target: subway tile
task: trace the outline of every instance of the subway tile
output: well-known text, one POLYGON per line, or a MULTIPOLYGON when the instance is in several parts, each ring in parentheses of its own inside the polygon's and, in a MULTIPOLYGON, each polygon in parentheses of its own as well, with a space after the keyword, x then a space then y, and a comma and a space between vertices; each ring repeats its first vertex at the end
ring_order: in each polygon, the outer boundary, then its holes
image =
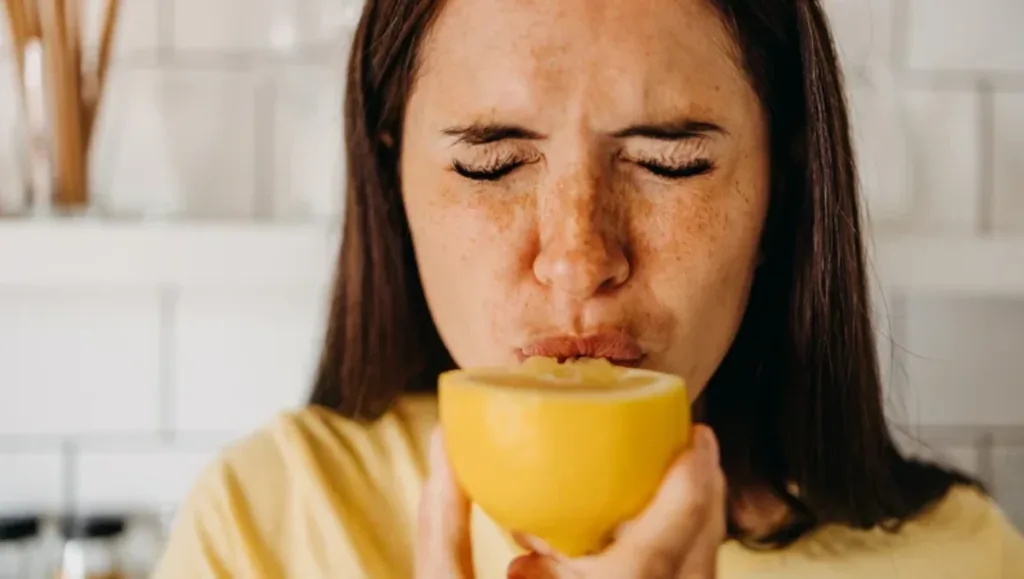
POLYGON ((0 56, 0 215, 19 211, 23 204, 24 199, 22 194, 24 183, 22 162, 21 162, 23 146, 22 104, 17 91, 17 74, 13 59, 0 56))
POLYGON ((1024 347, 1024 301, 954 299, 938 297, 915 297, 907 300, 907 334, 903 346, 909 382, 910 419, 917 424, 952 426, 1006 426, 1024 423, 1024 358, 1020 354, 1024 347))
POLYGON ((901 96, 887 79, 883 77, 877 82, 853 81, 849 84, 848 95, 852 137, 858 163, 859 176, 865 204, 873 219, 882 220, 905 219, 910 215, 913 196, 911 189, 910 138, 901 101, 901 96))
POLYGON ((1024 92, 1014 94, 996 94, 994 105, 993 184, 992 225, 996 231, 1017 234, 1024 233, 1024 92))
MULTIPOLYGON (((115 27, 114 46, 114 56, 118 57, 142 51, 154 51, 159 45, 160 3, 168 0, 128 0, 120 3, 115 27)), ((82 34, 84 43, 92 50, 99 46, 102 33, 107 0, 85 0, 84 4, 82 34)))
POLYGON ((300 41, 305 46, 326 47, 332 49, 332 53, 339 57, 347 56, 354 34, 359 22, 364 4, 363 0, 298 0, 299 5, 300 41))
POLYGON ((1024 445, 1013 447, 996 447, 993 451, 993 475, 992 490, 996 499, 1009 518, 1020 530, 1024 531, 1024 445))
POLYGON ((894 80, 879 72, 876 76, 855 84, 850 89, 851 118, 865 199, 873 220, 890 229, 912 230, 917 233, 960 233, 973 231, 978 222, 980 167, 979 96, 971 90, 898 89, 894 80))
POLYGON ((892 42, 894 9, 893 0, 825 0, 822 5, 826 10, 841 59, 847 66, 859 66, 890 62, 892 42))
POLYGON ((51 513, 64 508, 64 471, 62 455, 59 449, 18 451, 5 448, 0 450, 0 509, 0 513, 12 513, 29 511, 51 513))
POLYGON ((254 213, 256 118, 255 106, 256 82, 249 73, 179 69, 153 70, 121 70, 116 71, 97 134, 91 185, 108 212, 124 215, 152 214, 210 218, 246 218, 254 213))
POLYGON ((275 184, 273 213, 280 218, 325 218, 334 220, 340 214, 344 199, 343 184, 344 161, 343 150, 342 90, 343 72, 336 69, 304 67, 283 69, 277 76, 276 107, 274 112, 273 149, 275 184))
POLYGON ((174 427, 179 430, 244 432, 259 427, 280 411, 301 405, 310 388, 314 368, 319 352, 324 299, 317 290, 299 293, 254 293, 246 295, 209 292, 185 292, 180 298, 175 326, 174 359, 175 376, 174 427))
POLYGON ((116 291, 68 291, 27 290, 4 290, 0 295, 0 434, 47 434, 145 431, 159 427, 160 318, 158 296, 142 292, 116 291))
POLYGON ((1024 35, 1020 35, 1020 25, 1024 20, 1024 3, 1014 0, 907 0, 907 57, 909 66, 914 69, 1000 71, 1024 71, 1024 35))
POLYGON ((219 449, 213 445, 204 446, 193 444, 185 446, 133 443, 126 440, 120 449, 103 448, 91 450, 87 444, 75 455, 76 477, 74 491, 74 503, 77 508, 87 511, 117 510, 126 511, 152 511, 179 504, 192 486, 202 469, 214 459, 219 449))
POLYGON ((296 0, 218 0, 214 3, 207 0, 176 0, 174 6, 174 48, 185 50, 237 53, 256 50, 292 51, 296 48, 298 41, 298 11, 296 0))
POLYGON ((909 90, 904 93, 904 103, 911 144, 913 211, 912 223, 917 231, 932 230, 943 233, 969 232, 975 229, 978 219, 980 173, 979 108, 978 95, 972 91, 948 90, 909 90))

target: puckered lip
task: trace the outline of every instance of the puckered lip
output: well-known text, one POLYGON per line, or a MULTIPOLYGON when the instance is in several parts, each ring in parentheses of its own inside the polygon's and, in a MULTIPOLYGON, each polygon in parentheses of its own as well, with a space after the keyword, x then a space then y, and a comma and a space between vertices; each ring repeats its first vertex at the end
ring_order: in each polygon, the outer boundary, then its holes
POLYGON ((637 340, 624 331, 611 330, 579 335, 566 334, 549 336, 533 342, 517 350, 516 354, 520 361, 535 356, 555 358, 561 361, 578 358, 604 358, 617 365, 633 367, 639 366, 646 354, 637 340))

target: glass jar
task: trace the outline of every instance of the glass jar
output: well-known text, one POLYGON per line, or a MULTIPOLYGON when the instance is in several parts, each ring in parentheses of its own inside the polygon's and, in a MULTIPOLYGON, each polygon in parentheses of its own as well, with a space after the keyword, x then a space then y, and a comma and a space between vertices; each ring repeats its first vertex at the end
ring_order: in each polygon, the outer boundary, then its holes
POLYGON ((43 559, 43 554, 41 538, 41 521, 39 517, 33 516, 9 516, 0 518, 0 578, 7 579, 42 579, 45 573, 46 563, 43 559))
POLYGON ((61 529, 64 541, 59 570, 57 574, 57 579, 127 579, 122 562, 122 541, 126 528, 126 522, 123 518, 94 516, 81 518, 69 518, 64 521, 61 529))

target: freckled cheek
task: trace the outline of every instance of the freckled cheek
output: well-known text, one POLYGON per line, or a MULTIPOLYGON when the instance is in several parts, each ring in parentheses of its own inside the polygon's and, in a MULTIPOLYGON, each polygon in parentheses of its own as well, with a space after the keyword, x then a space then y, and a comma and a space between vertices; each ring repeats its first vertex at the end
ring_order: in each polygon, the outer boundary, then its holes
POLYGON ((437 283, 466 285, 460 292, 475 293, 480 284, 491 285, 516 272, 529 239, 524 230, 521 212, 506 204, 482 202, 474 197, 443 192, 434 195, 432 200, 409 207, 417 254, 422 269, 424 276, 438 277, 437 283))
POLYGON ((713 200, 677 196, 673 198, 642 198, 632 207, 629 218, 633 256, 637 266, 641 268, 645 265, 664 262, 671 267, 685 267, 696 261, 707 259, 730 233, 731 223, 728 208, 713 200))

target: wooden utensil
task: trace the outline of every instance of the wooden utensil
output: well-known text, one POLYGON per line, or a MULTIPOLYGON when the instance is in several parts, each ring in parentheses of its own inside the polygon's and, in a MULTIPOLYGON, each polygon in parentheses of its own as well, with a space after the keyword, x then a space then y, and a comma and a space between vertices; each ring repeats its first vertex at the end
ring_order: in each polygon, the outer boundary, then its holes
POLYGON ((52 191, 33 191, 36 197, 46 196, 58 210, 76 212, 87 209, 89 204, 88 179, 88 155, 107 77, 121 0, 106 0, 102 12, 102 27, 95 65, 86 70, 84 54, 82 23, 83 12, 81 0, 5 0, 8 23, 28 117, 31 106, 26 90, 25 52, 30 42, 40 41, 43 54, 47 116, 46 127, 40 128, 38 122, 30 122, 30 131, 49 130, 48 139, 40 139, 37 134, 30 137, 34 144, 44 140, 49 143, 50 162, 54 175, 52 191))

